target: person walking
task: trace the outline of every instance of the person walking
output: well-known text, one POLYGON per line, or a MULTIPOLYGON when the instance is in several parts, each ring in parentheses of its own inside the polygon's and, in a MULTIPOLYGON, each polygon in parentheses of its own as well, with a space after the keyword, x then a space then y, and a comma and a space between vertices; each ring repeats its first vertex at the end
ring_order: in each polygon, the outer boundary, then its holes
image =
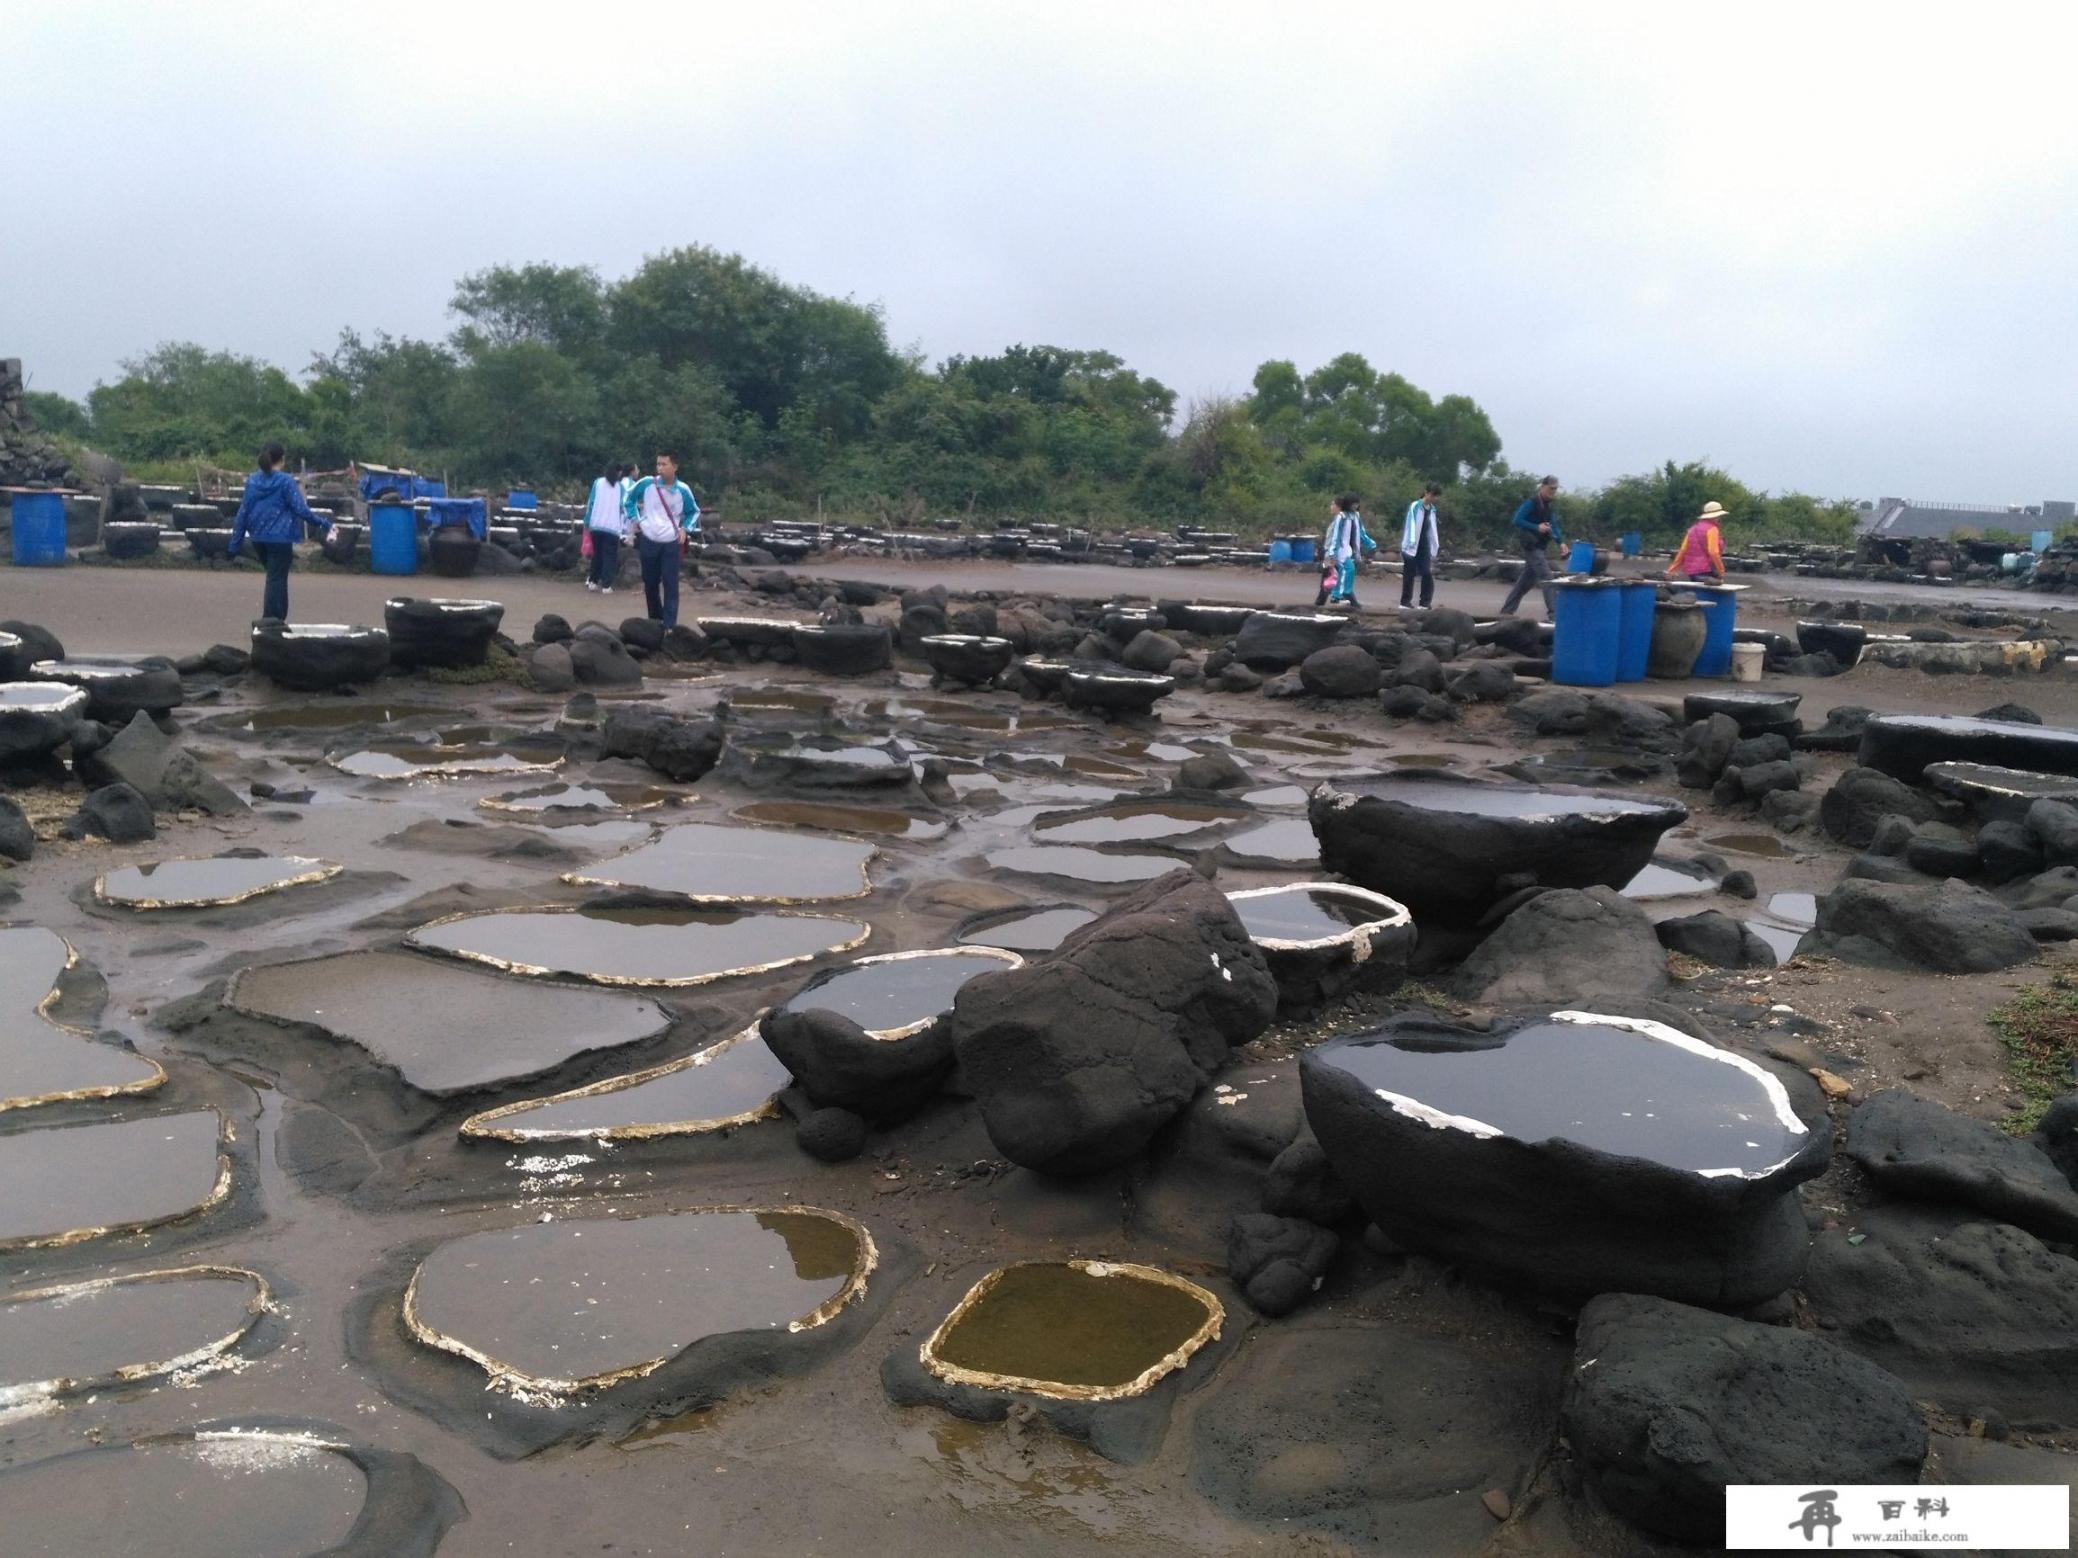
POLYGON ((306 525, 329 534, 333 520, 312 510, 295 479, 279 469, 286 456, 283 444, 273 441, 259 453, 256 471, 247 477, 226 550, 228 556, 236 557, 248 540, 265 567, 262 618, 288 622, 288 577, 293 561, 293 547, 306 525))
POLYGON ((1534 584, 1543 596, 1547 618, 1552 615, 1554 607, 1551 567, 1546 548, 1563 540, 1553 503, 1559 483, 1557 477, 1548 475, 1540 481, 1532 495, 1519 506, 1512 521, 1523 556, 1522 570, 1503 603, 1501 615, 1513 616, 1522 599, 1534 584))
POLYGON ((1332 566, 1335 579, 1325 604, 1345 603, 1351 610, 1361 609, 1354 595, 1354 581, 1359 554, 1375 549, 1375 544, 1363 528, 1358 495, 1346 494, 1337 499, 1331 511, 1322 546, 1324 570, 1323 583, 1327 583, 1326 568, 1332 566))
POLYGON ((1698 518, 1689 528, 1678 551, 1666 571, 1668 578, 1678 575, 1693 584, 1706 576, 1714 576, 1716 583, 1723 584, 1725 580, 1720 522, 1727 515, 1721 504, 1713 500, 1705 504, 1698 518))
POLYGON ((609 464, 592 485, 585 520, 591 556, 586 581, 587 590, 611 595, 619 573, 621 544, 628 527, 625 509, 625 490, 622 484, 624 467, 609 464))
POLYGON ((623 512, 635 528, 637 554, 641 566, 647 615, 669 627, 677 624, 681 560, 688 537, 698 533, 700 511, 691 489, 678 479, 675 456, 660 452, 655 459, 655 476, 642 478, 629 491, 623 512))
POLYGON ((1421 497, 1410 504, 1403 521, 1403 533, 1400 549, 1403 560, 1401 607, 1412 606, 1415 580, 1420 579, 1420 607, 1427 610, 1432 604, 1434 592, 1433 565, 1440 546, 1437 523, 1437 503, 1441 490, 1439 483, 1428 482, 1421 497))

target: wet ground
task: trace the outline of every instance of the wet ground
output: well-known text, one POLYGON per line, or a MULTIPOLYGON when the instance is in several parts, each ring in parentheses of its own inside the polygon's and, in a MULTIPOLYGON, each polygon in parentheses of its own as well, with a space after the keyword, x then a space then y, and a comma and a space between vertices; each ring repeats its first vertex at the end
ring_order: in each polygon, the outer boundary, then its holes
MULTIPOLYGON (((836 1167, 807 1160, 783 1120, 618 1142, 587 1131, 755 1113, 778 1080, 757 1042, 714 1051, 817 974, 853 957, 975 943, 1039 949, 1150 872, 1212 855, 1227 889, 1314 880, 1301 808, 1310 775, 1401 760, 1474 773, 1525 750, 1503 717, 1478 712, 1447 732, 1387 724, 1369 707, 1294 706, 1180 691, 1151 720, 1111 727, 994 693, 947 698, 913 670, 869 689, 744 666, 703 684, 651 683, 667 706, 701 712, 731 692, 738 727, 785 743, 836 717, 865 742, 894 736, 950 764, 956 800, 775 801, 715 772, 669 807, 559 815, 485 810, 485 800, 567 780, 631 802, 653 776, 626 763, 574 763, 536 781, 493 772, 384 779, 328 763, 327 751, 481 726, 470 745, 549 739, 563 705, 516 689, 405 683, 350 725, 334 699, 291 700, 252 682, 179 718, 221 777, 315 796, 226 820, 170 819, 148 846, 43 843, 6 918, 59 933, 83 961, 48 1017, 68 1043, 131 1043, 168 1072, 157 1093, 0 1113, 0 1295, 198 1264, 263 1276, 272 1307, 221 1366, 5 1408, 0 1463, 39 1469, 0 1485, 10 1538, 214 1551, 180 1521, 197 1500, 264 1532, 259 1551, 309 1551, 352 1523, 368 1474, 322 1446, 168 1441, 109 1483, 104 1461, 56 1457, 216 1421, 313 1420, 347 1443, 417 1457, 467 1504, 442 1553, 938 1551, 1192 1553, 1368 1549, 1317 1519, 1316 1468, 1464 1428, 1477 1450, 1363 1483, 1430 1551, 1641 1552, 1643 1543, 1537 1485, 1549 1442, 1520 1428, 1557 1386, 1564 1326, 1415 1263, 1351 1249, 1293 1321, 1262 1323, 1236 1298, 1152 1458, 1122 1466, 1018 1420, 982 1425, 886 1400, 882 1360, 918 1349, 974 1285, 1006 1262, 1140 1261, 1220 1289, 1228 1198, 1162 1159, 1084 1187, 1051 1186, 1000 1161, 968 1109, 938 1107, 836 1167), (643 1241, 697 1208, 827 1208, 862 1225, 883 1257, 858 1302, 798 1337, 806 1351, 703 1408, 599 1427, 521 1458, 485 1415, 525 1412, 475 1361, 410 1340, 399 1306, 422 1261, 427 1327, 538 1379, 629 1367, 715 1323, 784 1330, 843 1289, 832 1252, 759 1226, 763 1252, 643 1241), (645 940, 488 916, 567 909, 634 875, 667 894, 714 887, 813 901, 786 915, 810 944, 757 938, 747 969, 686 988, 602 989, 412 950, 405 935, 431 923, 507 962, 624 977, 656 971, 645 940), (103 873, 239 848, 340 862, 339 876, 216 907, 135 912, 93 900, 103 873), (1106 804, 1168 783, 1182 755, 1225 747, 1251 769, 1234 811, 1167 832, 1172 807, 1106 804), (1350 1410, 1401 1412, 1399 1433, 1344 1440, 1293 1364, 1330 1343, 1360 1359, 1350 1410), (721 1320, 683 1262, 763 1273, 721 1320), (192 1025, 194 1000, 249 966, 235 999, 261 1017, 192 1025), (492 1125, 573 1134, 508 1141, 464 1120, 581 1089, 492 1125), (637 1247, 572 1256, 601 1222, 637 1247), (556 1305, 509 1297, 536 1277, 561 1281, 556 1305), (1395 1368, 1457 1405, 1394 1395, 1395 1368), (1518 1500, 1504 1527, 1478 1501, 1499 1486, 1518 1500), (149 1232, 50 1240, 172 1216, 149 1232), (1242 1492, 1219 1466, 1255 1454, 1242 1492), (1098 807, 1096 833, 1053 843, 1098 807)), ((1983 1012, 2045 968, 1963 980, 1802 963, 1774 973, 1700 976, 1686 994, 1749 1013, 1749 1036, 1802 1049, 1865 1092, 1900 1083, 1991 1119, 2014 1097, 1983 1012)), ((73 569, 51 575, 36 611, 79 653, 189 650, 233 639, 257 577, 73 569)), ((1717 906, 1791 933, 1846 852, 1686 794, 1696 814, 1661 847, 1662 868, 1712 849, 1757 877, 1751 904, 1697 888, 1646 904, 1655 916, 1717 906)), ((235 1279, 221 1278, 132 1322, 55 1329, 0 1308, 0 1385, 162 1359, 114 1357, 110 1330, 149 1353, 204 1348, 236 1324, 235 1279)), ((1801 687, 1810 719, 1837 702, 1967 713, 2010 696, 2066 722, 2078 716, 2078 681, 1939 679, 1875 668, 1801 687)), ((1333 1012, 1238 1053, 1220 1116, 1296 1106, 1294 1049, 1359 1016, 1333 1012)), ((380 611, 380 581, 298 575, 298 609, 353 621, 380 611)), ((776 913, 771 899, 695 910, 645 907, 603 924, 667 935, 776 913)), ((529 579, 489 581, 519 632, 539 612, 597 609, 579 590, 529 579)), ((24 944, 4 983, 11 1036, 49 991, 50 950, 24 944)), ((1132 585, 1231 598, 1251 576, 1129 570, 1132 585)), ((1135 1343, 1163 1343, 1189 1316, 1164 1312, 1135 1343)), ((1130 1313, 1103 1338, 1135 1341, 1130 1313)))

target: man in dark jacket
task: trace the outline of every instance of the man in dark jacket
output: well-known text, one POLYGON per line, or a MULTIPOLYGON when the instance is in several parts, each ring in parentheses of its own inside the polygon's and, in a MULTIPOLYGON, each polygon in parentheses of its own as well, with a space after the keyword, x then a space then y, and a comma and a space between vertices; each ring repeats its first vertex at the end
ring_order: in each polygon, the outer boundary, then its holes
POLYGON ((285 622, 288 617, 288 575, 293 561, 293 546, 307 524, 328 533, 332 525, 331 517, 318 514, 309 507, 295 479, 277 468, 285 457, 284 447, 278 442, 269 444, 258 457, 258 469, 247 478, 226 554, 235 557, 249 538, 266 571, 262 616, 285 622))
POLYGON ((1553 502, 1559 484, 1557 477, 1547 475, 1540 482, 1532 495, 1521 504, 1512 520, 1523 556, 1523 568, 1502 605, 1501 615, 1512 616, 1532 585, 1540 589, 1548 618, 1553 614, 1554 604, 1548 546, 1563 541, 1553 502))

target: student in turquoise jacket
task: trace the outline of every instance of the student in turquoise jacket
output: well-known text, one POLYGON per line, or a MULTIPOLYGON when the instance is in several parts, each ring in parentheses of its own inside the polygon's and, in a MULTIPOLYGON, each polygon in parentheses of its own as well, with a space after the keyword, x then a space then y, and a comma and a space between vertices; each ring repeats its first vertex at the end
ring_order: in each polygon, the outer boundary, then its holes
POLYGON ((625 515, 634 527, 636 547, 643 580, 647 615, 669 627, 677 624, 681 560, 688 537, 700 533, 700 509, 690 488, 678 480, 675 456, 659 452, 655 462, 655 476, 642 478, 630 490, 625 501, 625 515))

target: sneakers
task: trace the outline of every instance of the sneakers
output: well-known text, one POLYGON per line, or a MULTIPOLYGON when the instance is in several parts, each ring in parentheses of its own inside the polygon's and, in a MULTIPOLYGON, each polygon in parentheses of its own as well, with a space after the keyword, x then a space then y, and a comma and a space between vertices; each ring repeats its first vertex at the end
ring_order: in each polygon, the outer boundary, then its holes
POLYGON ((611 585, 600 587, 599 592, 603 595, 610 595, 614 592, 611 585))
POLYGON ((585 582, 585 587, 588 591, 597 592, 600 588, 598 584, 595 580, 587 579, 585 582))

